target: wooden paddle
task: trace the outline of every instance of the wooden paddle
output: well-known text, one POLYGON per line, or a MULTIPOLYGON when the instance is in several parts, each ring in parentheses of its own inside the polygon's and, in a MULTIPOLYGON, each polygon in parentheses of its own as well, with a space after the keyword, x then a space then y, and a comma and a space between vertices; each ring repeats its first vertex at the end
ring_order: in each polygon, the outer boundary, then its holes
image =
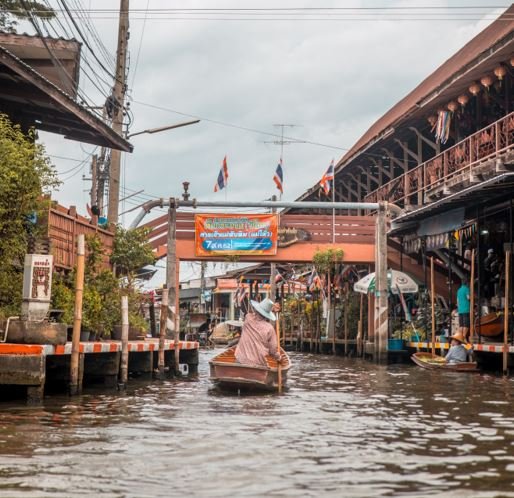
POLYGON ((277 339, 277 351, 279 358, 277 362, 278 384, 278 392, 281 393, 282 389, 282 380, 281 361, 281 357, 280 334, 280 324, 279 315, 277 311, 276 315, 276 319, 275 324, 277 339))

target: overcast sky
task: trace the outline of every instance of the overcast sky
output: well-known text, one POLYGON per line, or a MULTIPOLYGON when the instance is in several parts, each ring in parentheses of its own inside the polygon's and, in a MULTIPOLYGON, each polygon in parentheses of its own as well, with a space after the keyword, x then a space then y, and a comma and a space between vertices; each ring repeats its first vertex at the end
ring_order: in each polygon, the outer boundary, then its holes
MULTIPOLYGON (((391 10, 377 21, 258 21, 192 20, 144 19, 143 9, 194 7, 259 7, 442 6, 472 5, 472 2, 440 1, 311 1, 197 1, 131 0, 131 8, 141 10, 133 13, 130 28, 130 102, 134 117, 131 132, 186 121, 188 117, 173 111, 271 133, 279 131, 272 125, 278 123, 296 124, 285 133, 300 139, 335 146, 339 149, 300 143, 284 146, 284 199, 293 200, 319 180, 332 158, 338 159, 373 122, 490 22, 492 13, 499 13, 504 9, 488 10, 486 19, 440 21, 412 21, 384 20, 386 16, 399 17, 391 10)), ((150 197, 167 197, 181 194, 181 181, 190 180, 193 195, 201 199, 224 198, 224 193, 213 194, 213 188, 223 157, 228 156, 229 179, 228 200, 263 200, 276 193, 272 179, 280 154, 280 146, 268 143, 274 137, 204 121, 199 124, 159 134, 133 137, 134 153, 124 155, 123 196, 144 188, 144 195, 129 200, 120 208, 121 212, 150 197)), ((90 185, 82 176, 90 177, 88 165, 76 168, 79 162, 53 157, 54 163, 65 182, 53 196, 64 205, 74 204, 84 214, 90 185)), ((51 155, 86 160, 94 148, 42 132, 41 137, 51 155)), ((92 14, 94 24, 108 50, 115 54, 117 22, 113 14, 92 14)), ((104 100, 90 81, 82 75, 80 88, 99 106, 104 100)), ((85 8, 118 8, 118 0, 81 0, 85 8)), ((435 17, 422 10, 416 18, 435 17)), ((82 55, 92 61, 91 56, 85 48, 82 55)), ((121 219, 127 224, 133 215, 127 215, 121 219)))

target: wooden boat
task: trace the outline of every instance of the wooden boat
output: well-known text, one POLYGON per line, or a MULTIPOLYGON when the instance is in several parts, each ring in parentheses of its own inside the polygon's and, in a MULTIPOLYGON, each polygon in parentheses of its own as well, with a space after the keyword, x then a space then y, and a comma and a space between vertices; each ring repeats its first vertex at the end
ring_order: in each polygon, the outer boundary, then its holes
MULTIPOLYGON (((244 365, 237 363, 235 356, 235 346, 227 349, 210 360, 210 379, 222 387, 235 389, 256 390, 265 390, 276 391, 278 388, 278 369, 277 361, 269 356, 267 358, 267 367, 261 366, 256 367, 244 365)), ((286 358, 286 363, 281 365, 281 372, 282 386, 286 385, 287 373, 291 365, 288 355, 281 349, 282 358, 286 358)))
POLYGON ((419 352, 413 354, 411 357, 414 363, 423 368, 433 370, 441 370, 463 372, 479 372, 478 367, 476 362, 447 363, 442 356, 432 356, 432 354, 428 352, 419 352))
POLYGON ((475 323, 475 330, 477 334, 480 330, 480 335, 484 337, 494 337, 499 335, 503 333, 504 325, 504 319, 503 314, 490 313, 481 317, 479 323, 475 323))

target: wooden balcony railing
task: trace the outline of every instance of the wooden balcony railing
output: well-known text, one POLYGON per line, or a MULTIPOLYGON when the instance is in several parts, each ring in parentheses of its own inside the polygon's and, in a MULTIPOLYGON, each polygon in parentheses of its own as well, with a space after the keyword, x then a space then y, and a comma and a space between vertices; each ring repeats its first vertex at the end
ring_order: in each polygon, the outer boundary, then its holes
POLYGON ((482 129, 427 161, 394 179, 365 196, 364 201, 369 202, 387 201, 393 202, 402 207, 409 205, 421 205, 430 202, 429 193, 439 187, 449 185, 467 177, 471 178, 476 167, 487 161, 501 157, 509 150, 514 148, 514 112, 482 129))

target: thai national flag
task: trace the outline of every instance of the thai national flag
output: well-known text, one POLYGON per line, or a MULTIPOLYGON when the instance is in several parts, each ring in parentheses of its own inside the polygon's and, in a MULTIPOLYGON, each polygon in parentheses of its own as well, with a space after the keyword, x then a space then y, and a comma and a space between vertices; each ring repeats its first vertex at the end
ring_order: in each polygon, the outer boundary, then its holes
POLYGON ((334 178, 334 160, 332 160, 327 170, 323 176, 320 182, 320 184, 324 191, 327 196, 330 192, 331 186, 331 182, 333 182, 334 178))
POLYGON ((282 163, 282 159, 281 157, 279 163, 277 166, 276 171, 273 178, 274 181, 278 190, 283 194, 283 174, 282 163))
POLYGON ((222 166, 218 175, 217 181, 214 187, 214 192, 221 190, 227 186, 228 180, 228 174, 227 157, 225 156, 223 161, 222 166))

